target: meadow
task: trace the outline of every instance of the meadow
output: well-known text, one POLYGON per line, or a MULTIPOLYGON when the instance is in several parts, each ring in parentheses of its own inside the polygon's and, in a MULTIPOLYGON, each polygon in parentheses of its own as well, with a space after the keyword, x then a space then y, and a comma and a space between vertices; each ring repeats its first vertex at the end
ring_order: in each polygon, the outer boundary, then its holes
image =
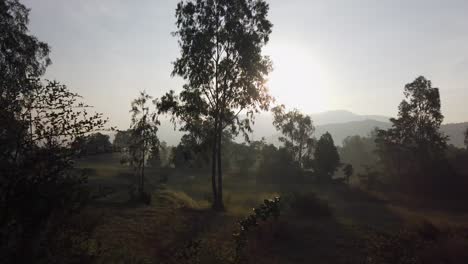
MULTIPOLYGON (((242 180, 237 176, 227 173, 225 177, 225 213, 216 213, 210 209, 211 198, 209 174, 193 170, 158 169, 146 168, 147 189, 152 195, 151 205, 131 202, 129 188, 134 180, 131 168, 120 164, 120 153, 92 155, 76 162, 77 167, 88 174, 88 184, 93 200, 73 221, 77 230, 86 230, 86 236, 77 250, 95 263, 231 263, 235 258, 233 234, 239 229, 238 221, 252 213, 252 208, 262 204, 263 200, 282 196, 281 215, 277 221, 269 219, 260 223, 249 236, 244 254, 248 263, 383 263, 394 256, 411 254, 436 261, 449 256, 459 259, 466 259, 467 233, 468 214, 455 210, 439 210, 413 202, 408 198, 378 194, 340 184, 296 184, 284 185, 258 184, 253 180, 242 180), (429 246, 413 248, 404 245, 404 241, 414 245, 425 234, 442 237, 429 246), (426 257, 428 251, 437 256, 426 257)), ((463 263, 459 262, 439 262, 444 263, 463 263)))

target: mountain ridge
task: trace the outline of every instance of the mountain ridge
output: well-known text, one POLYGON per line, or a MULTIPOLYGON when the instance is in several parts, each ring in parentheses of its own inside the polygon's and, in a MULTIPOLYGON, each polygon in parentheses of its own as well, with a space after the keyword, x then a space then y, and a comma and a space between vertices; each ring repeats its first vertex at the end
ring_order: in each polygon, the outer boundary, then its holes
MULTIPOLYGON (((380 115, 361 115, 345 110, 334 110, 310 115, 316 128, 315 137, 319 137, 324 133, 328 131, 332 136, 336 145, 341 145, 343 140, 348 136, 358 135, 361 136, 366 136, 376 127, 383 129, 387 129, 392 126, 388 117, 380 115)), ((260 140, 264 137, 268 143, 279 144, 278 138, 280 133, 273 127, 273 116, 269 113, 265 113, 257 115, 252 126, 253 132, 250 136, 250 140, 260 140)), ((459 147, 464 147, 464 138, 463 133, 468 126, 468 122, 462 122, 458 123, 450 123, 441 125, 441 131, 450 137, 449 143, 459 147)), ((170 145, 177 145, 183 133, 179 131, 174 131, 174 125, 167 120, 162 120, 158 133, 161 140, 165 141, 170 145)), ((239 136, 235 141, 243 142, 243 137, 239 136)))

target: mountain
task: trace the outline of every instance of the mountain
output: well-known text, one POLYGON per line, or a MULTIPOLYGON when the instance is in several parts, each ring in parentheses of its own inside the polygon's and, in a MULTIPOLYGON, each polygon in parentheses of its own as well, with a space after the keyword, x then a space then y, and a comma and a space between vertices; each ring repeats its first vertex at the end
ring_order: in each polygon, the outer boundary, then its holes
POLYGON ((336 145, 341 145, 343 141, 346 137, 355 135, 364 136, 368 136, 372 130, 376 127, 380 129, 387 129, 391 127, 391 124, 388 122, 383 122, 370 119, 366 119, 366 120, 332 124, 320 125, 316 126, 316 133, 317 137, 327 132, 329 132, 332 136, 336 145))
MULTIPOLYGON (((376 127, 383 129, 387 129, 391 127, 388 117, 376 115, 358 115, 348 111, 342 110, 337 110, 311 115, 313 119, 316 129, 315 135, 317 138, 328 131, 332 136, 336 145, 341 145, 344 139, 348 136, 358 135, 361 136, 368 136, 371 131, 376 127)), ((268 143, 279 145, 278 139, 280 135, 272 125, 273 117, 267 113, 263 115, 257 116, 255 124, 253 126, 253 133, 250 138, 253 140, 260 140, 263 136, 268 143)), ((449 124, 442 124, 441 131, 449 137, 448 143, 458 147, 464 147, 464 132, 468 126, 468 122, 463 123, 449 124)))
MULTIPOLYGON (((336 144, 340 146, 346 137, 355 135, 366 136, 376 127, 383 129, 388 129, 391 125, 389 121, 389 117, 377 115, 360 115, 344 110, 338 110, 319 113, 311 114, 316 130, 315 136, 318 138, 327 131, 331 134, 336 144)), ((256 116, 254 123, 252 126, 253 132, 250 136, 250 140, 260 140, 263 136, 267 142, 274 144, 279 144, 278 138, 280 135, 272 124, 273 119, 272 115, 268 113, 264 113, 256 116)), ((463 133, 468 126, 468 122, 463 123, 451 124, 442 124, 441 131, 450 137, 449 143, 459 147, 464 147, 464 137, 463 133)), ((162 120, 158 135, 161 140, 165 141, 170 145, 177 145, 183 133, 178 130, 174 131, 174 125, 167 120, 162 120)), ((238 136, 237 141, 242 142, 244 137, 238 136)))
POLYGON ((359 115, 346 110, 334 110, 332 111, 328 111, 319 113, 311 114, 312 119, 316 125, 324 125, 329 124, 344 123, 369 120, 369 119, 382 122, 389 122, 389 117, 378 115, 359 115))

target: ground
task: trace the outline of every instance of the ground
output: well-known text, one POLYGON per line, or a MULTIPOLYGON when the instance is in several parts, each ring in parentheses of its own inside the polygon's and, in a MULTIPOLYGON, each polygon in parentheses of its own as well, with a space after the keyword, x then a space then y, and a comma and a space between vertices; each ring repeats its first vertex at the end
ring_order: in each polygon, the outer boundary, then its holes
POLYGON ((249 245, 245 252, 249 260, 256 263, 369 263, 369 236, 382 233, 394 233, 406 226, 428 221, 441 225, 464 227, 468 221, 468 214, 458 211, 452 212, 432 210, 402 205, 397 199, 339 185, 318 186, 314 184, 290 185, 286 186, 258 185, 253 181, 243 180, 227 175, 225 181, 225 194, 226 212, 216 213, 210 209, 210 183, 208 174, 189 170, 175 172, 169 169, 147 169, 148 187, 152 194, 152 205, 144 205, 130 202, 129 187, 133 181, 132 170, 119 163, 120 154, 114 153, 89 157, 77 161, 77 167, 86 171, 89 176, 88 184, 92 190, 93 200, 77 217, 82 225, 88 225, 90 238, 84 247, 93 263, 232 263, 235 247, 232 235, 239 228, 237 222, 252 212, 252 208, 261 204, 264 199, 296 193, 314 193, 320 199, 329 204, 331 215, 306 215, 283 213, 277 221, 268 221, 258 227, 249 239, 249 245), (160 178, 168 178, 167 183, 161 183, 160 178))

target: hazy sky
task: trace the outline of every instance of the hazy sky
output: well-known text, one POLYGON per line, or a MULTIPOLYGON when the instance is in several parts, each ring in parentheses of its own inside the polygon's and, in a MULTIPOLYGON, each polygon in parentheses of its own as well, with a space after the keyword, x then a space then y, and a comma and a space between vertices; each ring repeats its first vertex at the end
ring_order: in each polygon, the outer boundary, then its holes
MULTIPOLYGON (((270 76, 270 89, 273 96, 280 102, 308 113, 339 109, 345 109, 361 114, 377 114, 394 116, 402 96, 403 86, 421 74, 433 81, 434 86, 441 88, 442 106, 446 122, 468 121, 468 1, 464 0, 388 0, 384 1, 366 0, 325 0, 321 1, 301 0, 270 0, 270 19, 274 25, 270 43, 263 52, 272 57, 275 70, 270 76)), ((171 89, 180 89, 183 82, 180 78, 171 78, 172 63, 178 56, 177 39, 169 34, 175 30, 174 11, 178 0, 22 0, 24 4, 32 9, 30 29, 33 33, 52 47, 53 64, 48 71, 46 78, 59 80, 85 97, 86 101, 108 116, 114 125, 124 129, 129 123, 130 100, 137 96, 139 90, 145 90, 156 97, 171 89)))

